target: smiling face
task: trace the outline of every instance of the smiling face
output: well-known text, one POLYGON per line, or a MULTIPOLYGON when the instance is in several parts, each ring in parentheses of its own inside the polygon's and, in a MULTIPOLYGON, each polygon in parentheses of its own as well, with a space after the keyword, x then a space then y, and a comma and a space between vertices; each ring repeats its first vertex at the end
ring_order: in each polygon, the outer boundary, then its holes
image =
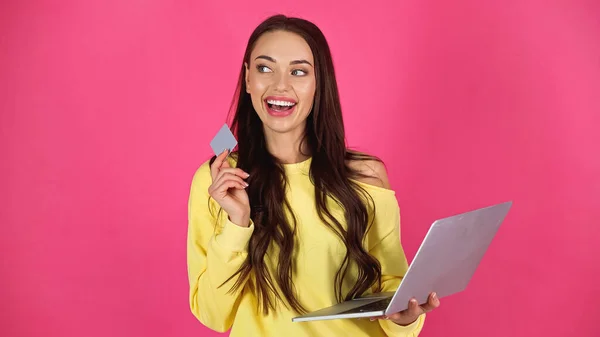
POLYGON ((246 90, 251 96, 253 106, 263 124, 265 133, 297 133, 298 137, 302 136, 306 124, 306 120, 312 108, 316 87, 316 83, 313 54, 309 46, 302 37, 294 33, 283 31, 275 31, 263 34, 257 41, 246 67, 246 90))

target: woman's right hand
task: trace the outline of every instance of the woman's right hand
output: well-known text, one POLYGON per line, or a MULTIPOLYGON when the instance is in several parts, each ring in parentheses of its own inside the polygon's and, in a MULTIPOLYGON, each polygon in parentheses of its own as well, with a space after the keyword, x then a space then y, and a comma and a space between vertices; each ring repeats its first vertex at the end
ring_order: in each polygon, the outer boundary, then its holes
POLYGON ((226 150, 218 156, 212 164, 210 168, 211 172, 212 182, 208 189, 210 195, 222 208, 229 216, 229 220, 235 224, 242 227, 248 227, 250 223, 250 207, 248 195, 245 189, 248 185, 244 180, 250 175, 239 168, 232 168, 226 159, 229 150, 226 150))

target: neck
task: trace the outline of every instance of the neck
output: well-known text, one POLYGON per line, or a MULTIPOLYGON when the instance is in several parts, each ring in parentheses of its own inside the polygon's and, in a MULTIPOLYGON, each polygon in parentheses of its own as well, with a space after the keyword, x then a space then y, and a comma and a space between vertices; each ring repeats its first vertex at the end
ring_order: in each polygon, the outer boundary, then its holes
POLYGON ((268 151, 277 158, 284 164, 289 164, 301 162, 309 158, 306 142, 302 142, 302 138, 304 134, 304 128, 300 128, 284 133, 278 133, 271 130, 264 130, 268 151))

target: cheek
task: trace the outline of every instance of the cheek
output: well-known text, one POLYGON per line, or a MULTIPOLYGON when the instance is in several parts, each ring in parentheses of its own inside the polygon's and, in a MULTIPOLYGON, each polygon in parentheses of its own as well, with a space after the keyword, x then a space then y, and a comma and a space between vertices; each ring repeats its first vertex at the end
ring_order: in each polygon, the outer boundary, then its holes
POLYGON ((303 102, 312 104, 312 102, 314 98, 316 85, 315 85, 314 81, 304 83, 300 84, 296 87, 296 92, 299 97, 298 98, 303 102))
POLYGON ((258 94, 262 95, 265 91, 269 85, 268 81, 269 82, 268 78, 265 78, 265 76, 259 76, 255 74, 252 74, 248 80, 248 85, 250 88, 250 92, 254 94, 258 94))
POLYGON ((255 95, 257 94, 261 95, 265 90, 268 85, 263 79, 262 81, 255 78, 250 78, 249 83, 250 92, 255 95))
POLYGON ((251 77, 248 82, 248 92, 251 96, 254 107, 256 111, 260 111, 261 109, 260 105, 262 105, 262 99, 266 92, 268 85, 264 80, 262 81, 251 77))

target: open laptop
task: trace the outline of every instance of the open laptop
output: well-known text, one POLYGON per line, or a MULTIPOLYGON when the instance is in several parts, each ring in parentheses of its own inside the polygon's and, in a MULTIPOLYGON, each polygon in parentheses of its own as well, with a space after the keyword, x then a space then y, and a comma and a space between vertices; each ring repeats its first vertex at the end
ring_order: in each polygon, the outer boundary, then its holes
POLYGON ((292 322, 368 317, 392 314, 407 309, 409 300, 414 297, 421 304, 426 303, 430 292, 436 292, 438 298, 442 298, 462 291, 466 288, 492 240, 512 205, 510 201, 437 220, 432 224, 398 288, 395 292, 376 293, 341 303, 293 318, 292 322))

